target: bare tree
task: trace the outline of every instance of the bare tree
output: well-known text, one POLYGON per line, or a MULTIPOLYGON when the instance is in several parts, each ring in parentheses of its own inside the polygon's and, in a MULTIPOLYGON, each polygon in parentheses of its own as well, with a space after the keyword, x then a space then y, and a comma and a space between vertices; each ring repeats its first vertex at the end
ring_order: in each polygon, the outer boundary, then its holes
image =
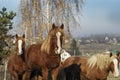
POLYGON ((38 37, 37 38, 42 41, 47 34, 47 33, 51 27, 52 23, 54 23, 58 25, 61 25, 61 23, 64 23, 67 33, 69 37, 71 36, 70 29, 71 27, 80 26, 80 25, 81 24, 76 21, 80 19, 82 6, 84 4, 84 0, 20 0, 20 6, 21 18, 21 22, 24 29, 24 31, 27 37, 27 40, 28 38, 30 42, 31 39, 38 37), (77 19, 76 16, 76 15, 77 15, 77 19), (78 15, 76 14, 78 14, 80 15, 78 15))

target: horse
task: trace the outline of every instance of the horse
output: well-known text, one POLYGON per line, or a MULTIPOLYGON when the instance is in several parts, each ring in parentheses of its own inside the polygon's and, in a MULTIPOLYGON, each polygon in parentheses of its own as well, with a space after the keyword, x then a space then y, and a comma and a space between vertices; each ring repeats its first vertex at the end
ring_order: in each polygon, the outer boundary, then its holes
POLYGON ((119 69, 118 71, 119 67, 119 60, 118 59, 119 55, 112 55, 112 53, 108 54, 110 55, 102 54, 96 54, 85 60, 86 59, 80 61, 82 62, 80 67, 81 69, 81 80, 107 80, 107 77, 110 71, 113 73, 114 77, 118 77, 119 75, 119 69))
POLYGON ((63 68, 60 69, 57 77, 57 80, 80 80, 80 73, 81 69, 80 71, 80 65, 75 64, 71 64, 70 66, 63 68))
POLYGON ((57 67, 59 66, 60 62, 60 54, 62 50, 63 39, 64 35, 64 27, 63 23, 60 27, 55 25, 56 24, 52 24, 52 28, 51 29, 48 33, 48 35, 44 41, 42 42, 44 43, 39 44, 35 44, 29 45, 26 49, 25 54, 26 52, 25 56, 25 60, 27 72, 26 70, 25 73, 23 77, 23 80, 29 80, 31 71, 35 69, 39 70, 40 68, 42 71, 42 76, 43 80, 47 80, 48 78, 48 74, 49 70, 53 69, 53 70, 57 67))
POLYGON ((15 80, 21 80, 22 78, 22 74, 24 73, 25 69, 24 57, 25 47, 25 37, 24 33, 22 37, 21 37, 16 34, 16 39, 15 43, 16 47, 16 52, 11 54, 9 57, 8 63, 7 66, 8 72, 13 76, 15 80))
MULTIPOLYGON (((64 69, 72 65, 73 64, 81 65, 80 66, 80 76, 81 80, 107 80, 107 77, 110 71, 114 74, 114 77, 118 77, 119 75, 118 66, 119 68, 119 60, 120 54, 119 52, 115 55, 114 55, 111 53, 107 54, 105 53, 95 54, 89 57, 90 56, 71 56, 67 58, 64 62, 63 64, 62 62, 62 69, 64 69)), ((61 68, 59 68, 60 72, 59 70, 60 74, 65 74, 64 71, 61 70, 61 68)), ((57 73, 56 73, 56 74, 60 75, 57 73)))
POLYGON ((61 62, 59 67, 58 68, 58 72, 54 73, 57 74, 58 74, 57 77, 58 80, 80 80, 80 64, 74 63, 76 64, 72 63, 74 64, 67 64, 69 63, 65 64, 67 59, 74 56, 69 55, 71 54, 66 51, 67 50, 62 50, 60 57, 61 55, 61 62))
POLYGON ((75 57, 73 56, 74 57, 69 57, 64 63, 65 67, 66 66, 73 64, 76 64, 74 63, 79 64, 81 64, 80 68, 81 72, 80 71, 81 79, 82 80, 107 80, 107 77, 110 71, 114 74, 114 77, 118 77, 119 75, 118 66, 119 68, 119 58, 120 54, 119 53, 116 55, 112 55, 112 53, 108 54, 101 53, 99 54, 95 54, 90 57, 82 56, 75 57))
MULTIPOLYGON (((63 49, 61 52, 60 57, 60 65, 68 58, 71 56, 70 53, 67 52, 67 51, 63 49)), ((68 70, 69 69, 72 67, 73 67, 77 68, 76 67, 78 67, 78 65, 75 67, 75 63, 74 66, 73 64, 70 68, 70 66, 67 68, 66 69, 67 71, 65 72, 65 76, 68 70)), ((52 74, 50 69, 49 74, 49 80, 51 78, 50 74, 52 74)), ((57 78, 61 80, 63 80, 63 78, 61 79, 59 78, 61 77, 57 78)), ((68 77, 67 75, 66 79, 68 77)), ((59 65, 59 67, 60 67, 60 66, 59 65)), ((56 79, 56 78, 55 77, 55 79, 56 79)))
POLYGON ((81 70, 80 69, 80 65, 74 64, 73 64, 69 66, 65 68, 64 67, 64 71, 66 76, 66 80, 80 80, 80 74, 81 70))

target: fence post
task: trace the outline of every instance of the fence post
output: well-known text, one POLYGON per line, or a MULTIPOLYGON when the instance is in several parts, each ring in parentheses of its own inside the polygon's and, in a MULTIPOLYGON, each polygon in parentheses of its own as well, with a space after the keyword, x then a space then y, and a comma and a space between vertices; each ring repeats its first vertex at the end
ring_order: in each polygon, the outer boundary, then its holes
POLYGON ((4 80, 8 80, 6 79, 7 75, 7 60, 5 60, 5 65, 4 76, 4 80))

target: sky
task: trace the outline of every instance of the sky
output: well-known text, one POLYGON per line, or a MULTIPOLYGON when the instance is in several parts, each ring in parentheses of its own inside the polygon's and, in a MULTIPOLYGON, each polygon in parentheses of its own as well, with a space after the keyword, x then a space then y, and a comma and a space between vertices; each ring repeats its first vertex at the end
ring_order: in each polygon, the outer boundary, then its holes
POLYGON ((18 11, 19 5, 20 0, 0 0, 0 9, 1 11, 2 7, 6 7, 8 11, 9 9, 9 11, 14 10, 16 13, 18 11))
MULTIPOLYGON (((81 26, 82 27, 78 27, 71 30, 73 32, 71 32, 74 37, 81 37, 90 35, 99 34, 105 34, 103 33, 108 34, 108 33, 111 34, 120 34, 120 0, 85 0, 85 2, 83 6, 82 11, 83 16, 81 16, 81 20, 77 22, 80 22, 81 26)), ((0 0, 0 11, 3 6, 8 8, 6 9, 8 10, 12 10, 16 12, 17 12, 19 8, 19 4, 20 0, 0 0)), ((18 20, 16 19, 16 17, 14 21, 18 20)))
POLYGON ((85 36, 97 34, 120 34, 120 0, 86 0, 84 5, 83 6, 82 12, 83 16, 81 18, 81 22, 80 20, 81 25, 81 29, 79 29, 79 28, 74 31, 74 35, 77 36, 81 36, 79 37, 85 36), (80 35, 77 35, 78 33, 80 35), (77 34, 76 33, 77 31, 77 34))

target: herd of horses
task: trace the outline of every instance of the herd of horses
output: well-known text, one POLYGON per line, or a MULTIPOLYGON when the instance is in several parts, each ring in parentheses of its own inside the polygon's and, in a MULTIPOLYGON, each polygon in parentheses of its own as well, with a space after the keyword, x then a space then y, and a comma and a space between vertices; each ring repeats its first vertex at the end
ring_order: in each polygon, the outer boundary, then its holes
POLYGON ((62 44, 63 46, 64 30, 64 25, 62 24, 61 26, 57 26, 54 24, 53 23, 52 28, 49 32, 48 35, 44 41, 40 44, 36 44, 28 45, 26 48, 25 45, 25 35, 24 35, 21 37, 16 34, 16 39, 15 43, 16 47, 16 52, 10 55, 9 58, 7 66, 8 71, 14 78, 14 80, 31 80, 35 75, 37 79, 38 80, 107 80, 107 76, 109 75, 110 71, 113 73, 114 77, 118 77, 119 75, 119 59, 120 55, 119 51, 116 55, 114 55, 111 53, 108 54, 102 53, 95 54, 89 57, 87 56, 71 56, 68 52, 63 49, 62 44))

